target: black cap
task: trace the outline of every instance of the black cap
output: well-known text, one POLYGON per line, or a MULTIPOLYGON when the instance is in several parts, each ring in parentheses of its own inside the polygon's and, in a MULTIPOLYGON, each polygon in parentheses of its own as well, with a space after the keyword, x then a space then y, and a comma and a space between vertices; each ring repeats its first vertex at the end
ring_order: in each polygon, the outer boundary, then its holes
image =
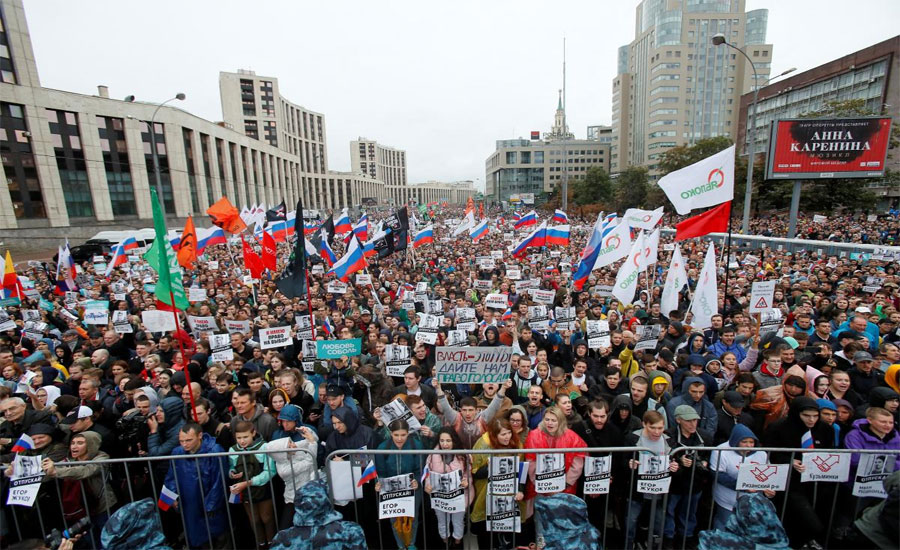
POLYGON ((344 393, 337 384, 328 384, 326 391, 326 396, 331 397, 339 397, 344 395, 344 393))
POLYGON ((733 407, 743 407, 745 404, 743 396, 738 392, 733 390, 729 390, 724 393, 723 397, 723 401, 727 403, 733 407))

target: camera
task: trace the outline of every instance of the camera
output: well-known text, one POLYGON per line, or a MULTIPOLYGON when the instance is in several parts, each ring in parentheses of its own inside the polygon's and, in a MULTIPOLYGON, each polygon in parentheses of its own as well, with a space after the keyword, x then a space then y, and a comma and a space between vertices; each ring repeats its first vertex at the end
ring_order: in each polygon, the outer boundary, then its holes
POLYGON ((87 532, 91 527, 91 522, 88 517, 84 517, 66 529, 61 532, 55 528, 49 534, 45 536, 44 543, 52 550, 58 550, 64 539, 70 539, 87 532))
POLYGON ((135 411, 122 417, 116 421, 116 429, 120 440, 125 442, 140 441, 144 440, 149 431, 147 424, 147 416, 142 415, 139 411, 135 411))

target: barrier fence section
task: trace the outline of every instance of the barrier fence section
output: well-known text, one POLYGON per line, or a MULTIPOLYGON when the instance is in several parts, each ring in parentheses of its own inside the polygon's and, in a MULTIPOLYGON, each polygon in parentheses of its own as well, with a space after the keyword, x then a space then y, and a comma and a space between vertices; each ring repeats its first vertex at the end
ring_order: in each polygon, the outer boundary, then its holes
MULTIPOLYGON (((209 494, 204 486, 201 462, 211 460, 213 468, 218 470, 216 484, 221 480, 223 509, 202 513, 207 542, 201 548, 241 548, 235 536, 247 522, 233 517, 231 506, 229 486, 239 481, 230 477, 229 457, 235 458, 247 472, 247 455, 291 455, 301 453, 308 454, 314 466, 317 458, 310 450, 302 448, 290 448, 282 450, 263 450, 189 454, 173 456, 107 459, 102 461, 66 462, 55 462, 55 469, 100 466, 103 482, 103 491, 112 490, 117 500, 116 507, 109 507, 109 499, 105 494, 94 495, 85 488, 85 479, 78 480, 80 497, 93 526, 81 538, 90 544, 89 548, 101 549, 100 528, 119 506, 149 497, 155 502, 160 498, 166 475, 179 461, 192 463, 201 494, 218 499, 219 494, 209 494), (227 532, 217 537, 210 526, 210 520, 216 521, 216 514, 223 514, 227 521, 227 532), (107 505, 98 514, 90 514, 91 504, 87 495, 107 505)), ((4 509, 0 516, 4 524, 2 531, 4 535, 13 527, 20 538, 46 538, 54 529, 69 530, 73 525, 62 512, 63 491, 53 477, 44 476, 39 493, 32 507, 5 505, 9 478, 4 479, 4 509), (49 501, 56 505, 50 510, 41 510, 49 501), (35 520, 39 529, 39 535, 29 523, 35 520), (40 498, 43 491, 50 491, 49 498, 40 498), (50 519, 58 519, 54 525, 50 519)), ((173 521, 179 522, 187 539, 189 521, 185 516, 185 507, 180 505, 183 499, 179 496, 178 506, 174 506, 178 519, 156 507, 159 524, 165 532, 173 521)), ((276 491, 276 485, 284 486, 281 478, 274 474, 267 482, 270 499, 274 509, 288 507, 292 517, 294 505, 283 503, 283 491, 276 491)), ((251 533, 257 536, 255 510, 252 492, 248 489, 250 521, 251 533)), ((175 493, 183 496, 180 476, 174 475, 175 493)), ((291 479, 295 479, 294 457, 290 456, 291 479)), ((312 473, 312 479, 318 479, 319 471, 315 466, 312 473)), ((276 530, 290 527, 279 523, 276 530)), ((201 496, 206 509, 206 500, 201 496)))
MULTIPOLYGON (((657 456, 649 447, 607 447, 603 448, 404 450, 355 449, 334 451, 325 459, 325 469, 313 468, 312 479, 326 475, 332 505, 346 516, 375 519, 379 541, 384 541, 385 527, 378 518, 378 499, 372 500, 374 480, 356 490, 367 465, 379 455, 399 460, 402 455, 417 455, 421 470, 430 454, 469 456, 488 455, 486 514, 483 528, 492 549, 526 545, 535 538, 524 540, 518 512, 499 508, 499 504, 513 497, 507 492, 492 492, 492 481, 502 486, 502 480, 525 479, 517 457, 534 454, 538 474, 558 468, 556 456, 579 452, 593 458, 611 457, 609 461, 591 461, 576 484, 579 494, 587 503, 591 521, 601 532, 601 548, 632 547, 640 529, 647 528, 646 548, 662 548, 665 522, 672 520, 686 526, 691 516, 696 514, 698 531, 715 527, 716 502, 712 502, 702 520, 696 505, 702 499, 709 502, 723 472, 723 452, 766 452, 765 462, 756 463, 741 455, 739 464, 752 464, 760 484, 778 486, 771 497, 781 521, 796 498, 808 499, 825 527, 824 540, 817 540, 827 548, 837 521, 853 519, 862 506, 849 506, 856 469, 867 468, 862 476, 890 474, 892 461, 900 461, 899 450, 702 447, 682 447, 672 450, 667 459, 652 459, 657 456), (795 481, 796 465, 817 466, 822 480, 833 467, 837 475, 854 454, 859 460, 846 481, 795 481), (671 492, 668 483, 661 483, 672 461, 691 471, 686 495, 671 492), (584 481, 589 478, 593 482, 608 480, 605 491, 585 496, 584 481), (770 453, 789 457, 785 463, 773 464, 770 453), (608 545, 608 529, 613 528, 620 537, 608 545), (360 498, 341 499, 348 489, 360 498), (646 522, 637 521, 643 514, 650 516, 646 522), (843 506, 837 515, 839 499, 843 506)), ((202 494, 207 494, 202 482, 201 460, 213 460, 221 479, 223 508, 202 515, 207 541, 200 548, 239 548, 240 537, 258 537, 253 496, 248 490, 247 519, 240 509, 228 506, 231 486, 229 456, 246 465, 247 455, 307 453, 315 465, 316 457, 306 449, 267 450, 101 460, 104 486, 114 491, 119 499, 116 507, 107 506, 98 519, 102 522, 120 505, 147 497, 158 500, 166 472, 179 461, 192 462, 202 494), (217 537, 209 522, 220 520, 223 512, 227 521, 227 530, 217 537)), ((49 498, 38 498, 32 508, 4 505, 3 520, 19 534, 45 537, 54 529, 70 529, 71 523, 56 510, 41 510, 50 502, 59 505, 64 500, 60 484, 45 476, 40 491, 50 491, 49 498)), ((287 508, 288 525, 278 521, 277 530, 289 528, 294 505, 283 502, 278 475, 268 479, 268 496, 274 509, 287 508)), ((176 514, 155 508, 164 532, 177 521, 187 537, 189 527, 198 528, 185 515, 185 506, 176 506, 176 514)), ((417 481, 415 513, 420 520, 430 517, 420 490, 425 476, 417 481)), ((429 526, 424 526, 422 548, 445 548, 443 541, 428 541, 429 526)), ((98 528, 84 534, 91 548, 101 548, 98 528)), ((56 462, 56 469, 84 466, 97 466, 97 462, 56 462)), ((466 508, 465 534, 472 534, 471 505, 466 508)), ((687 548, 688 530, 683 529, 675 548, 687 548)), ((91 509, 82 478, 79 482, 84 509, 91 509)), ((181 494, 181 481, 175 476, 176 493, 181 494)), ((288 461, 294 478, 294 460, 288 461)), ((366 522, 363 526, 368 531, 373 524, 366 522)), ((8 479, 4 481, 4 494, 8 489, 8 479)))
MULTIPOLYGON (((831 256, 846 257, 852 254, 867 254, 877 256, 887 256, 895 259, 900 257, 900 247, 887 245, 876 245, 860 243, 848 243, 842 242, 776 237, 770 237, 759 235, 745 235, 737 233, 732 233, 732 253, 736 253, 740 249, 773 249, 779 251, 783 250, 793 253, 797 253, 803 251, 831 256)), ((711 233, 703 237, 724 246, 727 238, 727 233, 711 233)), ((660 233, 665 236, 674 237, 676 229, 668 228, 663 228, 660 233)))

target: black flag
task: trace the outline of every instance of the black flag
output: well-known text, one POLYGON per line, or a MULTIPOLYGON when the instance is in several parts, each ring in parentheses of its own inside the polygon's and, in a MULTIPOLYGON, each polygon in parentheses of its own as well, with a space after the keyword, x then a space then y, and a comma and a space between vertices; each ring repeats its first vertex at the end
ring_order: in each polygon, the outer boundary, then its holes
POLYGON ((267 222, 286 221, 286 206, 284 201, 282 200, 281 204, 272 208, 265 213, 267 222))
POLYGON ((295 229, 294 233, 296 239, 294 249, 290 258, 276 282, 277 287, 281 293, 290 299, 306 296, 307 268, 304 228, 304 223, 302 199, 298 199, 294 224, 295 229))
POLYGON ((408 242, 409 226, 408 208, 404 206, 385 220, 385 229, 390 228, 393 239, 392 251, 406 250, 408 242))
POLYGON ((327 235, 329 245, 333 244, 335 233, 335 227, 333 217, 332 215, 328 215, 324 222, 322 223, 321 227, 327 235))

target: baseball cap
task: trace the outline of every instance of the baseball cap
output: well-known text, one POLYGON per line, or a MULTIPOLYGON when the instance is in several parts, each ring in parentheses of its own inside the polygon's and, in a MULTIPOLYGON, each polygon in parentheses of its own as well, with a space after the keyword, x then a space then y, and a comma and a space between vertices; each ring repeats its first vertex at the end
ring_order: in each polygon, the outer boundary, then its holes
POLYGON ((727 403, 733 407, 743 407, 745 403, 742 395, 736 391, 730 390, 724 393, 723 397, 723 401, 727 403))
POLYGON ((327 386, 326 392, 326 396, 333 397, 339 397, 344 395, 344 393, 338 385, 334 384, 331 384, 327 386))
POLYGON ((364 308, 360 310, 360 315, 370 315, 372 314, 370 310, 364 308))
POLYGON ((874 361, 873 356, 869 352, 865 351, 858 351, 853 356, 853 362, 868 361, 874 361))
POLYGON ((860 306, 853 310, 857 313, 872 313, 871 309, 869 307, 865 306, 860 306))
POLYGON ((278 420, 284 420, 297 422, 301 422, 301 412, 300 408, 295 405, 291 404, 285 404, 280 411, 278 416, 278 420))
POLYGON ((678 405, 675 410, 675 414, 676 418, 680 418, 684 420, 691 420, 700 419, 700 415, 696 411, 695 409, 688 405, 678 405))
POLYGON ((61 420, 61 424, 69 425, 73 424, 79 420, 85 418, 91 417, 93 414, 93 410, 89 407, 82 405, 70 412, 65 418, 61 420))

